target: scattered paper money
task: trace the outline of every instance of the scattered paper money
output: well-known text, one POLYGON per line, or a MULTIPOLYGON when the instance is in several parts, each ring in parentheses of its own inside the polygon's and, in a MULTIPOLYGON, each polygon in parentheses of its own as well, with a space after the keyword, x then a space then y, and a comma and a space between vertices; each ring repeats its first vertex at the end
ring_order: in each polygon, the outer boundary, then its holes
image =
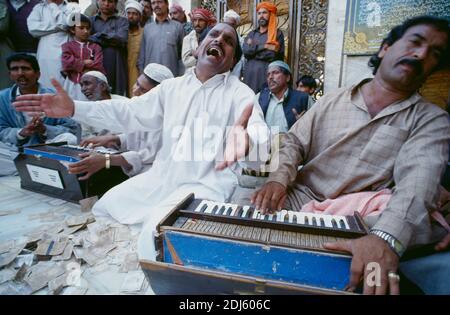
POLYGON ((14 269, 10 268, 5 268, 1 270, 0 271, 0 284, 14 279, 16 275, 16 271, 14 269))
POLYGON ((68 241, 63 253, 60 255, 55 256, 51 259, 54 261, 68 260, 71 258, 74 246, 72 242, 70 241, 68 241))
POLYGON ((59 206, 64 204, 68 202, 66 200, 58 199, 54 199, 47 202, 50 203, 48 204, 55 206, 59 206))
POLYGON ((25 277, 25 282, 29 284, 33 292, 41 289, 47 286, 48 282, 52 280, 65 273, 65 269, 60 265, 56 263, 52 262, 39 262, 39 263, 30 268, 27 273, 25 277))
POLYGON ((9 251, 4 253, 0 255, 0 267, 6 266, 7 265, 11 263, 20 253, 25 247, 26 244, 24 243, 22 244, 16 244, 14 248, 10 249, 9 251))
POLYGON ((81 207, 81 211, 84 212, 86 212, 91 211, 91 210, 94 205, 98 200, 98 196, 95 196, 80 200, 79 203, 81 207))
POLYGON ((21 212, 21 209, 14 209, 16 210, 12 210, 0 211, 0 216, 5 216, 15 214, 17 214, 21 212))
POLYGON ((135 271, 139 269, 139 259, 137 253, 128 253, 125 257, 125 258, 119 270, 119 272, 123 273, 126 272, 135 271))
POLYGON ((134 272, 129 272, 126 276, 122 284, 120 291, 123 292, 137 292, 141 290, 145 279, 145 274, 141 271, 132 271, 134 272))
POLYGON ((35 252, 36 255, 45 256, 54 256, 61 255, 66 247, 68 242, 68 237, 63 235, 46 235, 42 240, 38 242, 38 247, 35 252))

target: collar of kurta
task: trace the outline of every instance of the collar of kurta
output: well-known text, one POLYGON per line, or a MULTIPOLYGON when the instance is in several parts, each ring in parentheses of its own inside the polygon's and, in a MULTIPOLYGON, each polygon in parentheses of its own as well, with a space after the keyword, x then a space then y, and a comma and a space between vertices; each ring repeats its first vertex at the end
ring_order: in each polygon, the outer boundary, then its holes
MULTIPOLYGON (((112 15, 108 17, 107 16, 107 20, 115 18, 118 18, 118 16, 116 13, 112 15)), ((104 20, 101 18, 101 14, 99 13, 97 13, 94 17, 95 20, 99 19, 104 20)))
POLYGON ((203 86, 207 87, 211 85, 216 85, 217 82, 222 81, 226 85, 228 82, 231 72, 229 71, 215 75, 206 81, 202 83, 197 77, 195 71, 195 67, 188 69, 185 74, 187 76, 191 76, 203 86))
MULTIPOLYGON (((395 113, 405 109, 417 103, 422 97, 417 91, 408 98, 394 103, 389 105, 385 108, 372 119, 378 119, 395 113)), ((361 87, 372 80, 372 78, 366 78, 361 81, 357 84, 351 87, 348 94, 349 100, 352 104, 361 109, 367 112, 369 111, 366 105, 362 94, 361 87)))
POLYGON ((154 20, 155 23, 158 24, 168 22, 169 24, 171 20, 170 20, 168 16, 161 22, 156 18, 154 20))
MULTIPOLYGON (((15 99, 16 97, 21 95, 20 90, 17 84, 14 84, 11 88, 11 92, 10 97, 11 99, 15 99)), ((42 94, 44 93, 42 85, 39 83, 37 83, 38 87, 38 91, 37 94, 42 94)))
POLYGON ((279 100, 275 94, 271 92, 269 93, 270 97, 270 98, 274 98, 277 102, 278 103, 283 102, 283 104, 286 99, 287 99, 289 91, 289 86, 284 93, 282 98, 280 99, 279 100))

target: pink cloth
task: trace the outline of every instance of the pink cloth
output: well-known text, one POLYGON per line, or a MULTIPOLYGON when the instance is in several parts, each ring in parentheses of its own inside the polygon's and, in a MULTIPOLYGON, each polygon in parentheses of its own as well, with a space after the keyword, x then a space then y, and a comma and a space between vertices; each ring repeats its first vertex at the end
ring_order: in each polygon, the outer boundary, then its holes
POLYGON ((375 192, 361 192, 344 195, 334 199, 328 199, 322 202, 316 201, 314 200, 309 202, 302 207, 300 211, 303 212, 307 212, 337 215, 352 215, 356 211, 360 213, 363 218, 370 215, 379 215, 386 207, 392 195, 391 190, 387 189, 375 192))
MULTIPOLYGON (((300 211, 303 212, 317 213, 335 215, 353 215, 355 211, 359 212, 362 217, 373 215, 379 215, 386 207, 392 195, 391 189, 385 189, 375 192, 365 192, 353 193, 341 196, 335 199, 328 199, 322 202, 316 201, 314 200, 307 203, 302 207, 300 211)), ((450 233, 450 227, 443 216, 439 211, 434 211, 431 215, 432 218, 439 223, 450 233)))

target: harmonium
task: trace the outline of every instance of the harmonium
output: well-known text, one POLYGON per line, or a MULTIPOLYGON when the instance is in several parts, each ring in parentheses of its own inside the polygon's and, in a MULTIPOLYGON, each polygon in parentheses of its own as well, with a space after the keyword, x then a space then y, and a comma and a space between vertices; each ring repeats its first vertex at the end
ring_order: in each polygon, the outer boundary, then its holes
POLYGON ((368 229, 358 212, 351 216, 325 215, 284 210, 276 213, 263 215, 253 207, 196 199, 194 194, 190 194, 175 207, 157 226, 155 237, 156 261, 141 260, 140 263, 155 294, 351 294, 345 290, 349 282, 350 269, 352 257, 346 253, 324 250, 323 243, 358 238, 368 234, 368 229))
MULTIPOLYGON (((94 174, 88 180, 78 180, 78 178, 84 174, 77 175, 68 173, 68 164, 76 162, 81 160, 80 153, 89 152, 92 150, 77 146, 68 145, 64 142, 38 145, 19 148, 19 154, 14 161, 21 180, 21 188, 44 194, 76 203, 82 199, 95 196, 101 196, 109 189, 129 178, 123 172, 120 167, 112 166, 109 170, 103 169, 94 174)), ((97 153, 104 154, 116 154, 119 152, 106 149, 94 149, 97 153)))

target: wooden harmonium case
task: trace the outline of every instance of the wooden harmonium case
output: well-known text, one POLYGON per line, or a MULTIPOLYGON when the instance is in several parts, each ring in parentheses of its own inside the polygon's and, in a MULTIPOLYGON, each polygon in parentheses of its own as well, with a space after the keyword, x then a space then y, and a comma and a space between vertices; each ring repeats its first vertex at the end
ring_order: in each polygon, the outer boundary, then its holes
MULTIPOLYGON (((120 167, 111 167, 109 170, 103 169, 93 175, 89 179, 81 181, 77 179, 84 174, 77 175, 68 173, 68 164, 82 160, 78 154, 91 151, 83 147, 68 145, 64 142, 60 143, 47 144, 31 146, 20 148, 20 153, 14 160, 17 169, 21 180, 21 188, 45 194, 53 197, 75 202, 90 197, 103 195, 107 190, 120 183, 128 178, 123 172, 120 167)), ((98 153, 103 154, 116 154, 120 152, 105 149, 103 150, 93 150, 98 153)))
POLYGON ((357 238, 367 235, 368 230, 359 214, 352 216, 339 216, 297 212, 283 210, 275 214, 263 215, 253 207, 198 199, 192 194, 187 197, 161 221, 157 228, 156 248, 159 252, 156 262, 141 262, 155 292, 183 294, 205 294, 238 293, 299 294, 303 293, 322 294, 342 294, 349 281, 351 255, 324 249, 323 243, 357 238))

